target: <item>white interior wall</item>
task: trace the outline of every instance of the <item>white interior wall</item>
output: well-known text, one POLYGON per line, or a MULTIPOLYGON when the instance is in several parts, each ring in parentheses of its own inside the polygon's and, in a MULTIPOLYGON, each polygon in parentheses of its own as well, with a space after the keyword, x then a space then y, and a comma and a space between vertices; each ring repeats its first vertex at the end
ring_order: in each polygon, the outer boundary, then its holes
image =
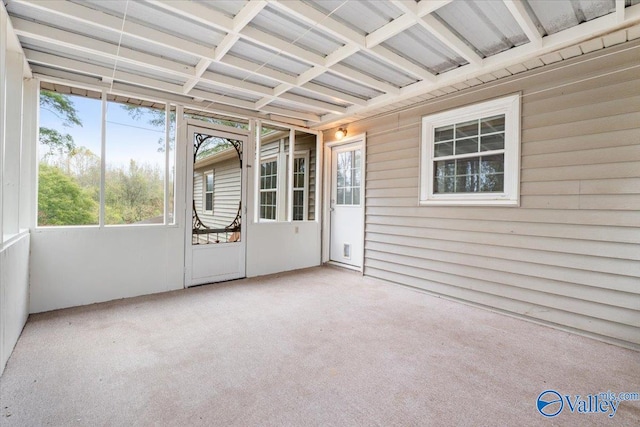
MULTIPOLYGON (((22 179, 22 164, 30 161, 30 153, 22 149, 35 143, 22 133, 22 120, 24 115, 29 119, 29 111, 33 110, 32 99, 23 96, 23 77, 28 77, 29 71, 25 66, 24 58, 9 24, 3 3, 0 7, 0 231, 0 309, 0 373, 2 373, 28 317, 29 285, 29 255, 30 237, 27 228, 31 212, 23 209, 25 199, 32 198, 29 184, 22 179)), ((26 94, 30 93, 27 88, 26 94)))
POLYGON ((28 282, 29 278, 29 255, 30 237, 28 233, 24 233, 5 243, 0 253, 0 374, 2 373, 24 326, 28 318, 29 292, 28 282))
POLYGON ((320 265, 320 226, 318 222, 312 221, 297 221, 293 222, 250 223, 248 229, 247 256, 247 277, 252 277, 320 265))
POLYGON ((119 226, 115 227, 73 227, 36 229, 32 231, 31 270, 31 294, 30 311, 33 313, 179 289, 183 287, 184 249, 184 228, 176 226, 119 226))

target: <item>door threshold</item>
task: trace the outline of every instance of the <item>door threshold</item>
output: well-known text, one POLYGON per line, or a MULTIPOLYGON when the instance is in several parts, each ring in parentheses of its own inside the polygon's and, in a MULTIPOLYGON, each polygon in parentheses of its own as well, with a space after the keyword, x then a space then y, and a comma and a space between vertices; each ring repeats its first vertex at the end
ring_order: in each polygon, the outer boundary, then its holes
POLYGON ((360 272, 363 273, 363 268, 347 264, 342 263, 335 261, 329 260, 331 261, 327 261, 327 264, 333 266, 347 269, 360 272))

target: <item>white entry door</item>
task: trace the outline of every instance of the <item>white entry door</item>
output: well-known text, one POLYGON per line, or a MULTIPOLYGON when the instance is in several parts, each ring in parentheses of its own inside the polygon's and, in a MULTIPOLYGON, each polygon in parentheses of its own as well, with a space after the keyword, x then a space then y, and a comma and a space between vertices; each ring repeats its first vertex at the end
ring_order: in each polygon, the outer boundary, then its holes
POLYGON ((332 147, 331 156, 331 183, 330 224, 330 252, 329 257, 331 261, 362 269, 363 265, 364 246, 364 167, 363 144, 362 140, 351 143, 332 147))
POLYGON ((189 124, 187 130, 189 143, 187 145, 189 164, 187 184, 188 209, 187 218, 191 217, 191 225, 187 227, 186 235, 185 280, 186 286, 193 286, 245 277, 246 236, 243 221, 244 208, 246 199, 246 186, 245 147, 248 136, 223 130, 222 127, 189 124))

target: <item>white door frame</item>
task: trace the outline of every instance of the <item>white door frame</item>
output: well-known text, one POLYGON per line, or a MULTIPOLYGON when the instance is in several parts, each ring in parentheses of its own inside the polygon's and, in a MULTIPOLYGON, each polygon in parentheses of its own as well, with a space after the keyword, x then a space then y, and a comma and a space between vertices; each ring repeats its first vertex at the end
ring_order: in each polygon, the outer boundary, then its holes
POLYGON ((361 243, 363 250, 363 257, 361 261, 362 268, 352 267, 342 264, 337 265, 363 272, 364 272, 364 256, 365 234, 364 228, 367 226, 365 221, 366 213, 366 132, 336 141, 327 142, 324 146, 323 154, 324 162, 323 216, 322 239, 322 263, 331 263, 330 258, 331 217, 330 212, 331 207, 332 175, 332 149, 338 146, 361 142, 362 158, 362 183, 361 190, 363 218, 363 234, 361 243))
MULTIPOLYGON (((185 144, 186 158, 185 165, 186 173, 185 204, 184 216, 185 222, 185 241, 184 282, 184 287, 194 286, 192 270, 193 257, 192 236, 192 227, 191 223, 192 217, 193 183, 193 141, 191 140, 190 129, 199 128, 205 131, 220 135, 222 137, 243 139, 241 182, 241 195, 242 213, 241 246, 242 259, 241 261, 244 265, 244 270, 246 274, 247 230, 247 195, 248 191, 247 184, 247 168, 248 150, 250 143, 249 131, 232 127, 214 124, 194 119, 189 119, 184 121, 184 131, 181 133, 185 139, 185 144)), ((226 280, 231 278, 220 277, 220 281, 226 280)))

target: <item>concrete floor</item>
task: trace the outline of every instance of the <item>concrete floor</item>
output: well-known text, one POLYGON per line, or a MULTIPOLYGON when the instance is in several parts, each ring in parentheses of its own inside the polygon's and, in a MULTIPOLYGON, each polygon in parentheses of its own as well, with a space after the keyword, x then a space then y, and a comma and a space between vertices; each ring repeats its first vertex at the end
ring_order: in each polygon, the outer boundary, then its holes
POLYGON ((602 392, 640 392, 640 353, 469 306, 433 297, 414 290, 333 268, 313 269, 65 310, 31 316, 0 381, 0 426, 78 426, 294 425, 465 426, 640 425, 640 402, 622 402, 612 420, 604 414, 572 414, 566 406, 557 417, 546 419, 536 411, 536 400, 541 392, 550 388, 571 396, 602 392))

